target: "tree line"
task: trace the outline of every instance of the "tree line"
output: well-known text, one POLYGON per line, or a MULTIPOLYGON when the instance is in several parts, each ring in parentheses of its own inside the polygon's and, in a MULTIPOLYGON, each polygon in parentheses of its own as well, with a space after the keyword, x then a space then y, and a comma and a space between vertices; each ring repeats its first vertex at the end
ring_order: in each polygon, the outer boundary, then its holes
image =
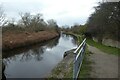
POLYGON ((77 34, 84 35, 87 37, 91 38, 93 37, 97 38, 99 42, 102 42, 103 38, 106 38, 115 40, 120 41, 120 2, 102 2, 98 3, 98 6, 94 7, 95 11, 90 15, 85 25, 80 25, 76 24, 73 26, 65 28, 64 27, 61 29, 67 32, 72 32, 77 34))
MULTIPOLYGON (((76 24, 73 26, 65 28, 66 27, 61 28, 61 30, 63 30, 71 32, 78 34, 86 35, 88 37, 96 37, 100 43, 101 41, 102 43, 102 39, 105 38, 109 38, 120 41, 120 34, 119 36, 120 32, 119 33, 120 29, 120 2, 101 2, 97 5, 99 6, 94 7, 95 11, 91 14, 87 21, 85 25, 80 25, 76 24)), ((30 13, 19 13, 19 14, 21 18, 17 24, 18 25, 14 24, 14 21, 9 22, 7 25, 6 25, 2 25, 6 27, 3 28, 3 32, 9 29, 6 28, 18 28, 22 30, 34 31, 36 32, 46 30, 54 30, 58 32, 59 32, 59 29, 57 24, 55 20, 52 19, 47 21, 46 23, 42 17, 42 14, 31 15, 30 13), (15 27, 16 26, 18 27, 15 27)), ((3 12, 1 7, 0 9, 0 21, 4 21, 5 22, 4 24, 6 23, 4 20, 4 17, 3 12)))
POLYGON ((25 13, 19 13, 20 19, 19 18, 18 22, 14 22, 16 21, 13 19, 9 20, 5 20, 5 14, 2 7, 0 5, 0 26, 2 27, 2 31, 3 33, 6 32, 15 31, 13 32, 17 31, 15 32, 20 32, 27 31, 32 32, 47 31, 54 31, 59 32, 59 29, 56 21, 52 19, 48 20, 47 22, 43 19, 43 15, 39 13, 34 15, 32 15, 32 14, 27 12, 25 13))
POLYGON ((77 34, 84 35, 86 32, 87 25, 83 25, 75 24, 72 26, 65 26, 67 27, 63 26, 61 30, 65 31, 66 32, 71 32, 77 34))
POLYGON ((87 22, 87 31, 85 31, 89 34, 91 34, 91 36, 96 37, 99 41, 100 42, 101 42, 103 38, 110 38, 116 40, 120 40, 120 34, 119 36, 120 32, 120 2, 102 2, 104 3, 99 3, 99 5, 95 7, 95 12, 91 14, 87 22))

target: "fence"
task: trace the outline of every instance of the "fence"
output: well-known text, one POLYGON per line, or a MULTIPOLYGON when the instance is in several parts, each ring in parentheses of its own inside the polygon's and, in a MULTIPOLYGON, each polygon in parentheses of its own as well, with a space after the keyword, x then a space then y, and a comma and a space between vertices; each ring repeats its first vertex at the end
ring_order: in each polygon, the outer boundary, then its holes
POLYGON ((76 80, 80 72, 81 64, 82 66, 82 61, 84 57, 85 50, 86 44, 86 37, 82 42, 77 48, 74 52, 74 60, 73 73, 73 79, 76 80))

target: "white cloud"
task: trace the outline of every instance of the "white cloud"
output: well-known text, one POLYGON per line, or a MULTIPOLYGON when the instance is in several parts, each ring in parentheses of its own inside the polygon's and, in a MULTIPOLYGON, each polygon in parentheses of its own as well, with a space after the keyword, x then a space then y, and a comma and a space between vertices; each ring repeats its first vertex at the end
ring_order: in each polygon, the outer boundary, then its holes
POLYGON ((120 0, 106 0, 104 1, 111 2, 119 2, 120 0))
POLYGON ((83 24, 84 24, 90 14, 94 11, 93 8, 97 3, 100 0, 2 0, 0 1, 4 6, 5 11, 10 19, 12 17, 18 18, 19 15, 17 14, 20 12, 29 12, 34 14, 37 13, 42 13, 45 19, 46 20, 51 19, 55 19, 58 23, 59 25, 63 25, 68 24, 66 25, 71 25, 77 22, 83 24))

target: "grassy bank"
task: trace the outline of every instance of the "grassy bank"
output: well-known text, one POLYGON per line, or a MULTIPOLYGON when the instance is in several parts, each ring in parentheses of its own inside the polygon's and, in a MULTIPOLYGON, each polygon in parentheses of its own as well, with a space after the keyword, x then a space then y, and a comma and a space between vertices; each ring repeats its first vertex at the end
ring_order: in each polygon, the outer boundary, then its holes
POLYGON ((3 42, 2 47, 3 50, 7 50, 16 48, 25 46, 33 44, 40 42, 43 42, 54 38, 60 35, 56 32, 54 31, 41 31, 39 32, 25 32, 14 34, 16 33, 8 32, 4 33, 2 39, 3 39, 2 42, 3 42))
POLYGON ((90 78, 91 65, 92 63, 89 59, 88 57, 91 56, 89 55, 93 53, 89 52, 87 48, 86 49, 85 54, 82 64, 79 76, 77 77, 80 78, 90 78))
POLYGON ((65 57, 63 59, 52 71, 50 75, 49 74, 48 79, 52 80, 52 78, 62 79, 63 78, 69 78, 70 80, 74 80, 72 79, 73 75, 73 64, 74 54, 73 53, 74 49, 72 50, 65 52, 69 54, 65 57))
POLYGON ((95 47, 106 53, 108 53, 116 55, 120 55, 120 49, 113 47, 106 46, 100 43, 96 42, 95 42, 91 39, 87 39, 87 43, 90 45, 95 47))
MULTIPOLYGON (((76 49, 68 51, 66 52, 71 53, 69 54, 55 67, 52 71, 48 78, 48 80, 50 79, 51 80, 54 78, 59 78, 57 79, 66 78, 70 78, 68 79, 73 80, 73 64, 74 56, 73 51, 76 49)), ((80 73, 78 77, 79 78, 89 78, 90 73, 91 69, 91 68, 90 64, 93 63, 89 61, 88 57, 91 53, 91 51, 90 53, 86 47, 86 49, 85 54, 81 68, 80 73)), ((68 32, 64 34, 67 34, 72 35, 76 37, 77 37, 78 41, 78 44, 80 44, 83 39, 80 35, 69 32, 68 32)))
MULTIPOLYGON (((89 77, 91 69, 91 62, 92 64, 91 60, 90 62, 88 57, 91 53, 91 51, 90 53, 86 47, 85 55, 82 63, 82 64, 79 76, 77 77, 80 78, 89 78, 90 76, 89 77)), ((84 37, 84 36, 70 32, 65 32, 65 34, 69 34, 74 36, 77 37, 78 43, 79 44, 83 41, 84 37)))

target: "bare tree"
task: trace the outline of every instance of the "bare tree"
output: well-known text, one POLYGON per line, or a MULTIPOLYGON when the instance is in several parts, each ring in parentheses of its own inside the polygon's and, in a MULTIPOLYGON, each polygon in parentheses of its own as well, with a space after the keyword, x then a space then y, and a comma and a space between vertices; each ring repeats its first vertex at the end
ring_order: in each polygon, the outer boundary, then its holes
POLYGON ((6 23, 5 20, 5 15, 2 5, 0 5, 0 26, 2 26, 6 23))
POLYGON ((55 27, 57 24, 55 20, 51 19, 46 22, 48 22, 48 26, 51 27, 55 27))
POLYGON ((47 21, 48 23, 48 28, 50 28, 58 32, 59 34, 59 31, 58 26, 56 21, 52 19, 51 19, 47 21))
POLYGON ((24 27, 28 29, 31 31, 35 31, 36 32, 45 30, 47 24, 46 23, 42 17, 42 14, 39 13, 35 15, 31 15, 30 13, 19 13, 20 17, 21 15, 21 19, 20 22, 24 25, 22 26, 26 26, 24 27))
POLYGON ((20 12, 19 14, 21 18, 21 22, 26 26, 24 27, 29 27, 30 25, 31 20, 31 16, 30 13, 24 13, 20 12))

